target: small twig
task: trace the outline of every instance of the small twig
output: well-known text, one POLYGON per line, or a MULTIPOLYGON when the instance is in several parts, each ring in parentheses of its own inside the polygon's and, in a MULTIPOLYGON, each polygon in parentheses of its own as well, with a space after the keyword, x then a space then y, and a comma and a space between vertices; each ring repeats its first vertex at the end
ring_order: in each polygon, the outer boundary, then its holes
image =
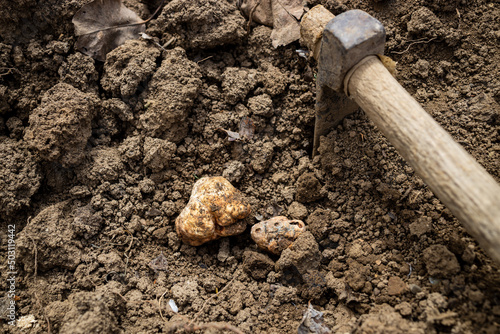
POLYGON ((253 21, 253 16, 256 9, 260 4, 261 0, 258 0, 251 10, 249 14, 249 21, 247 25, 247 33, 251 32, 250 31, 250 28, 251 24, 253 21))
POLYGON ((169 290, 168 288, 159 298, 158 301, 158 307, 161 318, 166 322, 168 321, 163 317, 161 305, 162 299, 164 296, 169 290))
POLYGON ((196 62, 198 64, 209 59, 213 57, 213 55, 211 56, 209 56, 196 62))
POLYGON ((148 23, 149 22, 157 15, 159 11, 162 7, 165 1, 166 0, 162 0, 161 4, 159 6, 153 14, 147 19, 139 22, 126 24, 108 27, 107 28, 99 29, 94 31, 79 35, 77 36, 81 36, 88 35, 103 31, 127 27, 136 26, 148 23))
POLYGON ((17 68, 1 67, 0 68, 1 71, 7 70, 6 72, 2 73, 0 73, 0 76, 5 76, 13 72, 14 71, 16 71, 19 75, 20 73, 20 72, 17 68))
POLYGON ((127 255, 127 251, 128 253, 131 249, 133 244, 134 238, 132 234, 129 231, 125 230, 130 234, 131 238, 131 241, 128 248, 124 251, 124 256, 125 256, 127 260, 126 261, 124 273, 124 277, 126 277, 128 264, 129 262, 129 256, 131 255, 127 255))
POLYGON ((403 51, 398 52, 396 51, 391 51, 391 53, 398 54, 402 54, 408 52, 408 51, 410 48, 412 46, 416 44, 427 44, 436 39, 438 38, 436 37, 434 37, 428 40, 424 40, 426 39, 424 38, 417 40, 416 40, 409 44, 407 48, 403 51))
POLYGON ((170 40, 166 42, 163 46, 164 49, 165 47, 165 49, 169 46, 176 41, 176 37, 173 37, 169 39, 170 40))

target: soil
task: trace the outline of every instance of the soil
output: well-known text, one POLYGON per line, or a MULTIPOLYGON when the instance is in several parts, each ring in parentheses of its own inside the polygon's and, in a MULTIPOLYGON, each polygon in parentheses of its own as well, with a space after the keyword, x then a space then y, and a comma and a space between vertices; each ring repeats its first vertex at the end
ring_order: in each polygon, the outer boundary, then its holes
MULTIPOLYGON (((129 41, 109 54, 104 64, 76 51, 72 17, 88 0, 0 1, 0 290, 7 292, 7 225, 16 225, 16 317, 35 316, 27 331, 7 324, 5 298, 0 298, 0 333, 149 333, 194 331, 214 333, 231 325, 246 333, 295 333, 310 302, 333 333, 500 333, 500 269, 406 163, 360 109, 322 138, 318 156, 311 159, 314 119, 316 63, 298 55, 299 42, 275 50, 271 45, 271 27, 248 23, 233 0, 168 0, 160 16, 149 24, 146 32, 162 45, 175 38, 164 51, 148 40, 129 41), (278 215, 304 220, 308 229, 279 257, 259 250, 248 232, 195 247, 183 244, 175 232, 175 219, 188 202, 192 186, 200 177, 222 175, 243 193, 252 207, 252 223, 278 215), (231 142, 223 129, 237 132, 243 117, 250 117, 256 127, 253 137, 231 142)), ((351 9, 364 9, 383 23, 388 33, 385 54, 397 62, 397 79, 422 105, 496 180, 500 181, 500 3, 486 0, 414 1, 308 0, 308 7, 321 3, 335 14, 351 9)), ((126 4, 144 18, 153 13, 160 1, 125 0, 126 4)))

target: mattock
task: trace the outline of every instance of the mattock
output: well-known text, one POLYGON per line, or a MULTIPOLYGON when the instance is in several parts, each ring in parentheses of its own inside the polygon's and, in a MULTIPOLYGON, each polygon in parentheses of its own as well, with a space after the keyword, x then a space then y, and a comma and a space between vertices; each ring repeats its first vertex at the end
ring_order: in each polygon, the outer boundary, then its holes
POLYGON ((385 30, 380 22, 365 12, 358 10, 347 11, 335 17, 322 6, 315 6, 301 20, 301 40, 312 52, 318 63, 316 117, 314 140, 314 152, 319 144, 319 137, 326 134, 329 128, 341 121, 343 117, 361 107, 368 116, 434 193, 459 220, 469 233, 474 236, 484 250, 500 264, 500 186, 487 171, 448 134, 391 75, 377 55, 383 55, 385 40, 385 30))

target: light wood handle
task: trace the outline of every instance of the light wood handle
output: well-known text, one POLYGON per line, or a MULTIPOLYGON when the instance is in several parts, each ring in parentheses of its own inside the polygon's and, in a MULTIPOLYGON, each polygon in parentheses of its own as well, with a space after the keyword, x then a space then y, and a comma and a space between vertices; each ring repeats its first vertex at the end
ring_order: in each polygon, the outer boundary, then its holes
POLYGON ((450 136, 391 75, 377 57, 372 56, 355 68, 345 85, 350 96, 364 111, 435 194, 460 221, 466 229, 479 243, 484 250, 500 264, 500 186, 487 171, 450 136))

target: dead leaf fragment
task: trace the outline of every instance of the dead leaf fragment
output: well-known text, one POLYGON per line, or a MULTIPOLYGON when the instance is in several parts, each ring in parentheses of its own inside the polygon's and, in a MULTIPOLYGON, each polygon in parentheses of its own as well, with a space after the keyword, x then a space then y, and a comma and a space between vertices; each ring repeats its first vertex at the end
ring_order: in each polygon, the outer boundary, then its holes
POLYGON ((271 0, 239 0, 238 5, 243 14, 252 21, 261 24, 272 27, 273 25, 273 20, 271 0))
POLYGON ((299 39, 300 37, 300 20, 304 12, 304 7, 301 0, 240 0, 238 4, 242 12, 252 21, 269 26, 274 27, 271 36, 273 47, 277 48, 279 46, 287 45, 299 39))
POLYGON ((332 334, 331 330, 324 324, 323 317, 323 313, 314 309, 309 301, 308 307, 297 330, 298 334, 332 334))
POLYGON ((244 139, 249 140, 253 138, 255 130, 255 126, 254 123, 251 118, 245 116, 241 119, 239 129, 239 134, 242 139, 244 139))
POLYGON ((301 0, 272 0, 273 22, 273 26, 274 28, 271 34, 272 44, 276 49, 279 46, 287 45, 299 39, 300 37, 300 19, 304 11, 303 5, 301 0))
POLYGON ((155 271, 155 272, 160 271, 167 271, 168 264, 167 259, 163 254, 162 251, 160 254, 149 263, 149 267, 155 271))
POLYGON ((75 34, 79 37, 76 43, 76 47, 79 51, 100 61, 104 61, 108 52, 123 44, 126 40, 139 38, 141 33, 145 31, 145 23, 136 13, 124 6, 121 0, 95 0, 81 8, 75 15, 72 21, 75 26, 75 34))
POLYGON ((245 116, 241 119, 239 127, 239 132, 235 132, 228 130, 220 128, 219 130, 226 132, 229 141, 249 140, 254 137, 255 127, 254 123, 250 118, 245 116))

